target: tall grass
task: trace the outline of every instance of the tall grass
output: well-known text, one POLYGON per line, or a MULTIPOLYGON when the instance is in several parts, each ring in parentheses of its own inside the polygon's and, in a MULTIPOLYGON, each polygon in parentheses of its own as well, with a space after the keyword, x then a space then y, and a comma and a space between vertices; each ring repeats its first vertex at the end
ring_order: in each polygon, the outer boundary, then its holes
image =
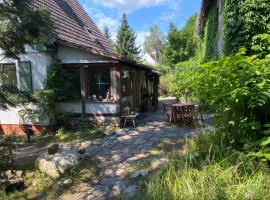
POLYGON ((253 159, 249 158, 243 153, 237 150, 233 145, 234 140, 227 136, 228 134, 216 132, 211 132, 207 133, 201 133, 189 140, 188 140, 183 152, 176 152, 171 153, 168 165, 158 171, 150 180, 147 186, 147 198, 156 200, 161 199, 176 200, 208 200, 212 199, 225 200, 241 200, 245 199, 250 200, 257 200, 270 199, 270 180, 269 169, 266 163, 261 162, 257 162, 253 159))

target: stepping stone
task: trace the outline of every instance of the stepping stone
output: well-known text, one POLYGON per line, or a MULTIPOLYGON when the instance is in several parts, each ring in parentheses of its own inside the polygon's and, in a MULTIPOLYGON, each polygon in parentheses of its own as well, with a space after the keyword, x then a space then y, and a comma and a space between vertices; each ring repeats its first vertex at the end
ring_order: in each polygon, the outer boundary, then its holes
POLYGON ((100 184, 103 185, 109 186, 113 186, 118 180, 117 178, 105 178, 101 180, 100 184))

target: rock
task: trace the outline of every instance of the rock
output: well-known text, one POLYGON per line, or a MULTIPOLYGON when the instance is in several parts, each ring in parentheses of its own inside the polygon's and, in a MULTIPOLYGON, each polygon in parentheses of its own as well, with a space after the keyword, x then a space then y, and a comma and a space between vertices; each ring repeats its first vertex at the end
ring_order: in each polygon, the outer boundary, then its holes
POLYGON ((128 200, 135 196, 139 189, 138 185, 132 185, 128 187, 124 190, 123 194, 123 198, 124 200, 128 200))
POLYGON ((48 154, 56 154, 59 150, 59 145, 58 144, 54 144, 48 147, 48 154))
POLYGON ((116 133, 114 132, 116 131, 113 131, 112 127, 108 128, 108 127, 105 129, 101 129, 97 130, 97 134, 108 136, 110 136, 116 133))
POLYGON ((0 188, 2 188, 4 189, 6 193, 13 192, 17 190, 23 190, 25 188, 24 181, 22 177, 22 171, 18 171, 8 170, 8 171, 1 173, 0 178, 0 188))
POLYGON ((22 177, 23 172, 21 171, 16 171, 15 173, 17 177, 22 177))
POLYGON ((117 181, 115 185, 114 185, 110 194, 110 198, 115 199, 121 199, 123 191, 126 189, 126 183, 127 185, 126 181, 122 180, 118 181, 117 181))
POLYGON ((108 186, 100 185, 96 185, 95 187, 90 190, 88 198, 87 196, 86 199, 93 200, 91 199, 95 200, 94 199, 100 200, 105 199, 103 200, 107 199, 109 192, 110 191, 108 186))
POLYGON ((43 173, 44 173, 53 178, 57 178, 68 170, 78 165, 79 163, 80 158, 79 154, 75 151, 74 150, 70 150, 62 149, 57 153, 53 155, 51 155, 47 153, 42 154, 36 161, 36 167, 43 173))
POLYGON ((85 154, 86 150, 85 148, 81 147, 78 149, 78 153, 82 155, 83 154, 85 154))
POLYGON ((155 170, 156 169, 166 164, 167 164, 168 160, 164 158, 160 158, 162 159, 153 159, 151 162, 151 169, 155 170))
POLYGON ((102 179, 100 183, 101 185, 112 186, 117 182, 117 179, 115 178, 106 178, 102 179))
POLYGON ((68 179, 63 179, 57 182, 57 187, 64 189, 68 188, 72 185, 73 181, 71 178, 66 178, 68 179))
POLYGON ((144 177, 148 175, 149 171, 148 169, 142 169, 144 170, 140 170, 136 172, 135 172, 131 175, 131 179, 132 178, 144 177))

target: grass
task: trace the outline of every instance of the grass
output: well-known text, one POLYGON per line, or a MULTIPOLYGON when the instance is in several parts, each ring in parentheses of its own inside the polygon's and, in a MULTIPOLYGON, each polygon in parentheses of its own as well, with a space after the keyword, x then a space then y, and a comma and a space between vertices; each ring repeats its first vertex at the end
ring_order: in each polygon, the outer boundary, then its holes
POLYGON ((23 179, 24 177, 26 189, 22 191, 18 191, 13 193, 7 194, 2 190, 0 190, 0 199, 6 200, 31 199, 58 199, 58 197, 64 193, 67 193, 76 191, 80 191, 83 183, 87 183, 95 176, 96 176, 99 171, 97 159, 92 157, 86 157, 77 168, 72 169, 57 180, 51 178, 43 174, 36 170, 35 171, 34 162, 30 162, 20 167, 24 170, 24 174, 23 179), (57 182, 61 179, 65 179, 72 179, 72 184, 68 186, 68 188, 64 188, 57 187, 57 182))
MULTIPOLYGON (((67 131, 63 129, 59 129, 55 134, 39 135, 35 135, 31 137, 31 144, 41 145, 42 146, 47 145, 53 143, 62 143, 79 141, 94 140, 98 138, 104 137, 103 135, 97 134, 97 130, 92 128, 85 128, 83 129, 76 129, 67 131)), ((25 137, 21 138, 22 137, 18 138, 19 143, 20 142, 26 143, 26 139, 25 137)))
POLYGON ((270 173, 269 166, 264 162, 260 162, 248 157, 241 151, 234 147, 233 142, 226 133, 220 132, 208 132, 201 133, 194 137, 188 139, 184 148, 173 151, 169 153, 169 163, 153 174, 147 182, 145 189, 140 195, 144 194, 143 199, 158 200, 204 200, 226 200, 258 200, 270 199, 270 173))

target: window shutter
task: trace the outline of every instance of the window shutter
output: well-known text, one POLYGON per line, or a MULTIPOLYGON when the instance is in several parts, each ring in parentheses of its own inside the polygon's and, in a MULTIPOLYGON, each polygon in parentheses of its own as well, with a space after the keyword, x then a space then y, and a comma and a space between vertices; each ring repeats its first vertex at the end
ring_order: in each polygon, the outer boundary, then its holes
POLYGON ((19 64, 20 72, 20 76, 21 90, 27 92, 32 92, 32 77, 31 62, 29 61, 21 61, 19 64))

